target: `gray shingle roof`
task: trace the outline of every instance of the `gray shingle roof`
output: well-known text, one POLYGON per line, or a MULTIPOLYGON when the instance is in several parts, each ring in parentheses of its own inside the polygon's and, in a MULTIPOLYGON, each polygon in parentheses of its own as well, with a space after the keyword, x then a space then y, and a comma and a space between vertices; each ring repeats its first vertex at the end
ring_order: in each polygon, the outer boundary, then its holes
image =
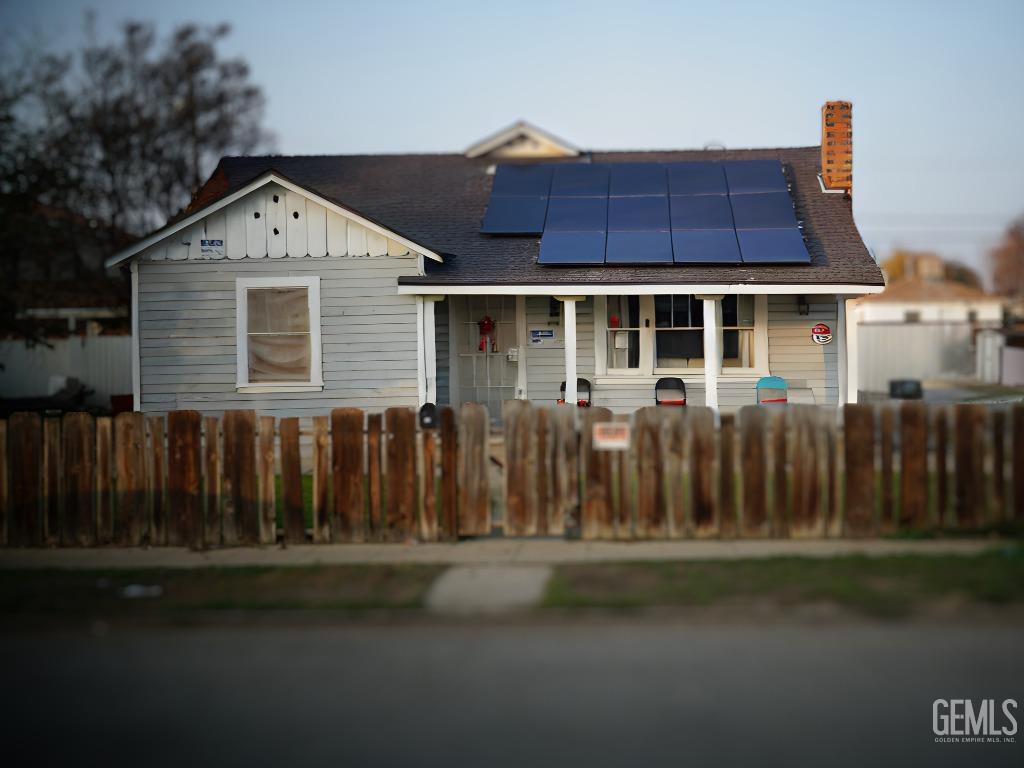
POLYGON ((648 283, 671 284, 840 284, 883 285, 881 272, 865 247, 853 221, 851 202, 842 195, 821 193, 817 177, 820 153, 818 146, 790 149, 591 152, 563 162, 660 162, 695 160, 779 159, 788 167, 798 219, 803 219, 811 265, 739 265, 555 267, 538 265, 539 237, 487 236, 479 232, 494 176, 486 172, 493 161, 446 154, 347 156, 277 156, 224 158, 213 178, 219 178, 217 195, 231 192, 271 169, 333 201, 358 212, 389 229, 444 256, 444 264, 428 261, 426 277, 403 278, 402 283, 457 284, 648 283))

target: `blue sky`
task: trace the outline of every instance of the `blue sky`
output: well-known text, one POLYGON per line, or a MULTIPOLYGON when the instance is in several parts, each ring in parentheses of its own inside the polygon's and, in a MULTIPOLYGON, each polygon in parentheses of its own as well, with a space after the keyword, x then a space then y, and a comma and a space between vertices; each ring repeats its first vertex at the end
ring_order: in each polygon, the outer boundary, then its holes
POLYGON ((735 147, 818 144, 820 104, 833 97, 854 101, 855 215, 869 245, 882 258, 895 245, 934 249, 987 270, 986 252, 1011 218, 1024 213, 1024 99, 1020 98, 1024 68, 1024 2, 648 2, 411 2, 239 2, 179 0, 173 3, 2 0, 0 19, 5 38, 38 36, 59 49, 81 43, 83 11, 96 8, 101 34, 128 18, 152 20, 164 31, 183 21, 229 22, 234 29, 223 50, 246 57, 268 97, 267 123, 284 153, 453 152, 521 116, 585 148, 691 148, 713 142, 735 147))

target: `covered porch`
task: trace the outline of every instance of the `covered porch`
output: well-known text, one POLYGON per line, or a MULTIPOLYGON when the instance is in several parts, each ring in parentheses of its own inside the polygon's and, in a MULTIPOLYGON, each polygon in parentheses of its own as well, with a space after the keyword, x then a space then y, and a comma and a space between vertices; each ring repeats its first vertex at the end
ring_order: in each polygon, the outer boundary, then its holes
POLYGON ((497 419, 504 399, 528 399, 542 405, 586 399, 586 380, 591 403, 624 414, 654 403, 657 381, 667 378, 683 381, 687 403, 731 411, 756 402, 756 382, 765 375, 781 376, 788 384, 790 401, 826 405, 852 402, 856 395, 856 337, 846 321, 851 307, 845 294, 824 291, 756 292, 729 285, 711 293, 685 286, 630 285, 611 290, 572 293, 508 287, 503 290, 474 291, 469 286, 444 293, 421 294, 422 401, 457 406, 467 402, 483 402, 497 419), (825 323, 833 338, 822 345, 812 338, 812 328, 825 323))

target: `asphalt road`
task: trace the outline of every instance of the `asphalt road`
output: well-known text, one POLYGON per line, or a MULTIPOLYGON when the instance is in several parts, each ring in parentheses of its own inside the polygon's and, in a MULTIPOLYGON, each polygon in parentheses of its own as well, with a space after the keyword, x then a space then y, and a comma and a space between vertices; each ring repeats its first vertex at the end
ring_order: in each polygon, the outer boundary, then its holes
POLYGON ((876 625, 688 627, 679 623, 589 622, 506 625, 375 625, 266 628, 129 629, 94 638, 88 632, 10 633, 0 639, 0 733, 11 765, 255 766, 260 765, 612 766, 775 765, 1022 765, 1022 734, 1015 744, 935 744, 931 726, 931 704, 936 697, 1015 698, 1024 705, 1024 657, 1020 627, 949 627, 914 624, 876 625))

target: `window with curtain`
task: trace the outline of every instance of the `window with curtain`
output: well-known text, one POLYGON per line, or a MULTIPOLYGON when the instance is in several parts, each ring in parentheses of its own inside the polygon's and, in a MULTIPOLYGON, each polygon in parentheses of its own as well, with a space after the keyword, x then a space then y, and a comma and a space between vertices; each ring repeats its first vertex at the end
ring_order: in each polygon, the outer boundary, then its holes
POLYGON ((750 295, 727 295, 722 300, 723 354, 723 367, 736 367, 747 368, 755 366, 755 316, 754 297, 750 295))
POLYGON ((640 296, 608 296, 606 321, 607 337, 607 368, 615 370, 639 369, 640 359, 640 339, 641 333, 640 296))
POLYGON ((659 369, 700 368, 704 366, 703 320, 703 301, 688 295, 658 295, 654 297, 655 355, 655 367, 659 369))
POLYGON ((247 353, 248 381, 252 383, 311 382, 311 344, 308 288, 304 287, 283 287, 279 288, 249 288, 246 292, 247 320, 247 353))

